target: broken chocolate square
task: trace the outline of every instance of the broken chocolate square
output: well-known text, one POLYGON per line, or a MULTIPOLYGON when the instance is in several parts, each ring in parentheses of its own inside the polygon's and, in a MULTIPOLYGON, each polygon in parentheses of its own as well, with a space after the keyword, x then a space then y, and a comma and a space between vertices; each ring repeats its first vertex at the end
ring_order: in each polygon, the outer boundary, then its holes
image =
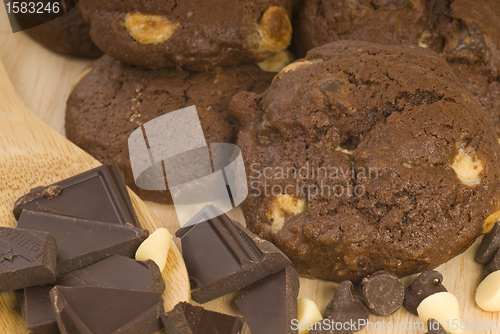
POLYGON ((204 303, 249 285, 265 277, 275 273, 290 265, 291 261, 273 244, 260 238, 239 224, 230 220, 227 215, 223 214, 214 218, 178 230, 176 236, 181 238, 183 255, 190 279, 193 299, 200 303, 204 303))
POLYGON ((140 226, 120 171, 115 165, 109 166, 104 165, 45 187, 40 187, 33 189, 27 194, 18 199, 15 204, 14 215, 18 220, 23 209, 56 213, 64 215, 122 225, 130 224, 136 227, 140 226))
POLYGON ((281 271, 265 278, 251 285, 241 296, 237 298, 236 303, 245 318, 248 325, 252 333, 267 334, 286 334, 297 333, 297 331, 292 329, 292 320, 297 318, 297 301, 300 284, 298 275, 292 267, 287 267, 281 271))
POLYGON ((55 236, 47 233, 35 231, 28 231, 23 229, 15 228, 0 227, 0 292, 15 290, 35 285, 39 285, 55 281, 56 256, 58 251, 55 236))
POLYGON ((138 247, 147 238, 149 231, 136 228, 130 225, 124 226, 77 218, 55 214, 38 211, 23 210, 17 227, 27 229, 51 233, 55 236, 57 243, 57 255, 56 276, 60 276, 83 268, 100 261, 115 254, 129 257, 133 257, 138 247))
POLYGON ((165 327, 166 332, 170 334, 240 334, 243 327, 243 317, 236 317, 216 312, 205 310, 204 308, 184 302, 179 303, 170 311, 161 315, 161 318, 165 327))
POLYGON ((126 334, 153 334, 164 327, 159 317, 163 310, 162 293, 133 290, 86 286, 82 287, 67 287, 55 286, 49 294, 61 334, 71 334, 75 333, 86 334, 111 334, 115 333, 126 334))

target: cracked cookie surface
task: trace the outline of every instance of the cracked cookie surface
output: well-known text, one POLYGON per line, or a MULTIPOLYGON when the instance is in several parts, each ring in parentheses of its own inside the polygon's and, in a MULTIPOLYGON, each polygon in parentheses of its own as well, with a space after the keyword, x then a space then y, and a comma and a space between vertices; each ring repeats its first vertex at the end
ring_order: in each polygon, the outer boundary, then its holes
POLYGON ((489 217, 500 209, 500 149, 490 121, 475 98, 463 88, 445 61, 432 51, 414 46, 393 46, 361 42, 343 41, 328 44, 310 51, 306 57, 290 65, 277 75, 270 87, 261 95, 244 92, 233 97, 229 109, 242 125, 237 142, 243 153, 248 175, 249 195, 242 207, 249 228, 262 237, 272 241, 292 259, 295 267, 301 275, 338 281, 347 280, 359 281, 362 277, 382 269, 403 276, 435 267, 466 250, 478 236, 492 228, 489 217))
POLYGON ((433 50, 444 57, 452 68, 462 84, 475 95, 486 109, 495 126, 496 133, 500 138, 500 51, 500 2, 487 0, 334 0, 330 1, 312 0, 304 0, 296 22, 294 34, 295 43, 299 54, 304 55, 308 50, 330 42, 341 40, 358 40, 395 45, 405 43, 409 43, 433 50))
POLYGON ((291 43, 292 29, 290 20, 292 4, 296 0, 275 0, 243 1, 223 0, 209 1, 191 0, 179 1, 175 0, 131 1, 118 1, 82 0, 80 3, 83 15, 91 25, 90 33, 96 44, 110 56, 126 63, 151 68, 181 67, 192 71, 202 71, 220 66, 231 66, 259 62, 285 49, 291 43))
POLYGON ((261 93, 268 87, 275 74, 263 71, 256 65, 245 65, 229 68, 217 68, 211 71, 198 73, 172 69, 150 70, 124 64, 107 56, 103 56, 88 67, 83 73, 69 97, 67 102, 65 127, 67 138, 86 151, 104 164, 116 164, 124 173, 127 184, 142 198, 162 203, 173 203, 169 191, 146 191, 135 186, 128 153, 128 137, 135 129, 149 121, 166 113, 192 105, 196 106, 206 141, 214 143, 230 143, 235 141, 237 132, 236 121, 228 115, 227 106, 232 96, 238 92, 248 90, 261 93))

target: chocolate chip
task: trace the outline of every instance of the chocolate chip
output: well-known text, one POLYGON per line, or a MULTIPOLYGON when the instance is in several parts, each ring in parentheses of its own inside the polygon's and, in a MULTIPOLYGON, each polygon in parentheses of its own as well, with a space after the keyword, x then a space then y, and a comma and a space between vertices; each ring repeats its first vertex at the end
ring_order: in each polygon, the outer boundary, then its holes
POLYGON ((362 297, 367 307, 374 313, 381 316, 388 316, 394 313, 402 306, 405 293, 403 284, 396 275, 382 270, 374 273, 366 277, 361 281, 360 290, 362 297))
POLYGON ((497 222, 491 232, 487 234, 485 234, 478 248, 476 253, 475 260, 479 263, 483 264, 487 264, 491 261, 495 254, 500 248, 500 224, 497 222))
POLYGON ((444 329, 437 320, 430 318, 432 319, 428 319, 427 324, 428 332, 425 334, 447 334, 449 333, 445 330, 444 329))
POLYGON ((422 272, 412 284, 406 289, 404 298, 403 305, 408 311, 418 316, 417 310, 418 306, 424 299, 433 294, 440 292, 447 292, 446 288, 442 284, 443 278, 442 274, 436 271, 432 270, 427 270, 429 271, 422 272))
MULTIPOLYGON (((333 333, 351 333, 356 332, 364 328, 369 318, 369 312, 361 299, 352 294, 353 284, 349 281, 343 281, 338 287, 332 299, 328 305, 323 315, 324 319, 329 319, 331 324, 341 323, 342 325, 333 333)), ((313 330, 309 334, 329 333, 329 331, 313 330)))
POLYGON ((485 269, 483 276, 483 279, 490 274, 495 271, 500 270, 500 250, 497 250, 494 257, 485 269))

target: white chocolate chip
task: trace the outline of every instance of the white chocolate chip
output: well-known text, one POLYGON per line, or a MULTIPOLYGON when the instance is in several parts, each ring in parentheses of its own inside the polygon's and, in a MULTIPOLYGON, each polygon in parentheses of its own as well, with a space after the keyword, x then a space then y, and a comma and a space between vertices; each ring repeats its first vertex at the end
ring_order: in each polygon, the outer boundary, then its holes
POLYGON ((294 62, 290 64, 281 70, 279 74, 286 74, 286 73, 294 71, 301 67, 306 66, 310 66, 308 65, 319 63, 323 61, 322 59, 317 59, 313 60, 303 60, 294 62))
POLYGON ((353 151, 352 151, 342 148, 340 146, 336 148, 336 151, 341 152, 346 154, 351 155, 355 152, 353 151))
POLYGON ((281 194, 283 195, 276 196, 272 202, 269 208, 267 215, 268 220, 272 222, 272 228, 274 232, 278 232, 282 229, 284 225, 284 221, 285 213, 293 214, 296 215, 302 212, 306 209, 306 201, 286 194, 281 194))
POLYGON ((137 261, 145 261, 151 259, 157 264, 161 271, 163 271, 166 265, 168 254, 172 240, 172 236, 169 231, 165 228, 160 228, 155 231, 145 240, 141 244, 137 250, 135 257, 137 261))
POLYGON ((463 149, 460 149, 458 154, 455 157, 453 162, 450 166, 455 172, 460 181, 464 184, 468 186, 475 186, 480 184, 481 179, 480 175, 484 168, 481 160, 476 156, 474 152, 467 152, 463 149))
POLYGON ((428 41, 431 36, 432 36, 430 32, 427 30, 423 32, 419 38, 418 43, 419 46, 423 48, 428 48, 429 46, 428 41))
POLYGON ((125 26, 131 37, 141 44, 158 44, 163 43, 168 40, 180 25, 179 23, 173 23, 163 16, 159 15, 152 15, 140 13, 130 13, 125 16, 125 26))
POLYGON ((444 328, 446 330, 452 334, 456 334, 464 332, 460 328, 454 329, 449 325, 456 322, 460 323, 460 307, 457 298, 452 294, 448 292, 440 292, 431 295, 424 299, 417 308, 417 312, 420 318, 421 322, 426 323, 429 318, 438 320, 439 322, 444 328))
POLYGON ((268 51, 277 52, 286 49, 291 42, 292 34, 292 26, 286 10, 283 7, 271 6, 263 13, 258 30, 258 36, 260 37, 259 44, 259 51, 264 52, 268 51))
POLYGON ((493 213, 489 216, 487 217, 483 226, 483 234, 490 233, 494 226, 497 221, 500 221, 500 210, 497 210, 497 211, 493 213))
POLYGON ((487 276, 479 285, 476 291, 475 299, 478 306, 485 311, 494 312, 500 311, 500 270, 497 270, 487 276))
POLYGON ((298 334, 308 334, 310 330, 307 329, 309 324, 314 324, 319 321, 324 320, 316 304, 312 300, 305 298, 299 298, 297 301, 297 310, 299 327, 298 334))
POLYGON ((279 72, 289 64, 293 59, 293 57, 290 52, 284 50, 272 56, 261 62, 257 63, 258 66, 263 70, 269 72, 279 72))

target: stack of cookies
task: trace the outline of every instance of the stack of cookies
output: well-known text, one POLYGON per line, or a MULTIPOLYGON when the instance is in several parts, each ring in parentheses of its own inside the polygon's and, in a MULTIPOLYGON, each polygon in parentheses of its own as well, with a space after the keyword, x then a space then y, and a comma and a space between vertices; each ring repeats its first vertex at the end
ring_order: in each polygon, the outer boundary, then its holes
MULTIPOLYGON (((292 38, 291 16, 292 0, 240 1, 220 0, 214 3, 193 0, 180 2, 150 1, 141 3, 116 1, 107 2, 88 0, 79 2, 84 17, 90 25, 90 34, 93 40, 106 55, 91 64, 82 74, 67 102, 66 119, 66 134, 69 139, 103 163, 116 163, 124 173, 128 185, 142 198, 162 203, 173 203, 169 192, 143 190, 135 186, 129 159, 127 139, 134 130, 150 120, 169 112, 193 105, 197 107, 203 131, 208 143, 235 143, 238 123, 226 112, 229 101, 233 95, 241 91, 261 93, 268 87, 276 73, 272 71, 277 62, 289 62, 288 53, 284 53, 292 38), (255 65, 269 58, 267 62, 255 65)), ((278 65, 277 71, 284 67, 278 65)))

